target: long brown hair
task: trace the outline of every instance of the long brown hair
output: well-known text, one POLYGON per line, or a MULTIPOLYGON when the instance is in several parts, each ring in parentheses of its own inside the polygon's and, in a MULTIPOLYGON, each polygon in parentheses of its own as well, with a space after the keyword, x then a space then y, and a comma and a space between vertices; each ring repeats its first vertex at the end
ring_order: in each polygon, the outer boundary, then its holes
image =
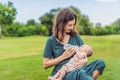
MULTIPOLYGON (((57 17, 56 15, 56 20, 53 26, 53 33, 56 38, 60 41, 63 41, 64 35, 64 28, 68 22, 69 21, 76 19, 75 20, 75 26, 77 21, 77 16, 72 10, 65 8, 67 9, 64 9, 58 13, 57 17)), ((70 36, 71 35, 73 36, 77 34, 77 32, 75 28, 74 26, 74 29, 70 32, 70 36)))

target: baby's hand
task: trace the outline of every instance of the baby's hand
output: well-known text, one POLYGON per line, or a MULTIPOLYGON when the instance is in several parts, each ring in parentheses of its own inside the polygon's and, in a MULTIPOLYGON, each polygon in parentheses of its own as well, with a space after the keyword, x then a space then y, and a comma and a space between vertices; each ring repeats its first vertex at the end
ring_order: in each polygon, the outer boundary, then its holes
POLYGON ((79 60, 80 59, 85 59, 86 58, 86 54, 83 52, 77 52, 76 54, 79 60))
POLYGON ((50 76, 49 75, 48 80, 52 80, 52 77, 50 76))
POLYGON ((49 76, 48 79, 49 80, 58 80, 53 77, 49 76))

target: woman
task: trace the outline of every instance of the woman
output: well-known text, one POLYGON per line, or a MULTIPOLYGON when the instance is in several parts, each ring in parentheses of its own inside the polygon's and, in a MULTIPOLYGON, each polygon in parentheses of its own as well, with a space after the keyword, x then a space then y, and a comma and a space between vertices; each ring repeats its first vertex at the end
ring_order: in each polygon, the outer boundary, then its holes
MULTIPOLYGON (((46 45, 43 56, 43 67, 46 69, 50 67, 55 66, 53 71, 51 75, 51 76, 55 75, 57 71, 61 68, 63 64, 67 63, 71 57, 75 54, 75 52, 74 48, 71 47, 66 49, 65 51, 64 49, 64 45, 67 44, 76 45, 80 46, 84 44, 82 40, 79 35, 78 35, 76 30, 75 28, 77 21, 77 17, 76 15, 72 10, 68 9, 64 9, 60 12, 59 12, 56 18, 56 21, 53 28, 53 35, 50 36, 47 40, 46 45)), ((101 60, 97 60, 81 68, 79 68, 76 70, 69 72, 71 73, 66 74, 66 75, 63 80, 90 80, 97 79, 97 77, 101 74, 102 74, 103 71, 105 67, 105 63, 101 60)), ((78 65, 74 65, 78 67, 79 67, 79 63, 78 65)))

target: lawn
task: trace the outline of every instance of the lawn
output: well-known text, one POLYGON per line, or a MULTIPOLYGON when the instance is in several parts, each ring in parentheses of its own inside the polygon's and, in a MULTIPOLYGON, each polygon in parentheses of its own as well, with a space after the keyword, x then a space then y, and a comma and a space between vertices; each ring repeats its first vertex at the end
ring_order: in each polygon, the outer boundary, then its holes
MULTIPOLYGON (((19 38, 11 37, 5 37, 2 39, 0 39, 0 80, 47 80, 47 78, 50 74, 52 70, 52 68, 45 70, 42 67, 42 55, 47 37, 41 36, 31 36, 27 37, 17 37, 19 38)), ((120 55, 120 35, 109 35, 105 36, 81 36, 85 43, 90 45, 93 47, 94 51, 94 52, 93 56, 89 58, 89 62, 90 62, 96 59, 103 59, 106 63, 106 67, 104 72, 102 76, 100 76, 98 80, 120 80, 119 76, 120 76, 120 55)))

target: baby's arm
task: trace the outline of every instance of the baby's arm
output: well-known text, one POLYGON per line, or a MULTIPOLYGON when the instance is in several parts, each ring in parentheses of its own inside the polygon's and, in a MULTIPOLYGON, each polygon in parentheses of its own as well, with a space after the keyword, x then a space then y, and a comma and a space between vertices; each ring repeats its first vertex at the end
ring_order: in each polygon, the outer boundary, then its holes
POLYGON ((83 53, 85 52, 78 52, 76 53, 77 59, 82 60, 80 59, 85 59, 86 58, 86 54, 83 53))
POLYGON ((74 60, 76 63, 73 68, 74 71, 76 69, 82 67, 87 64, 88 60, 87 56, 85 56, 87 55, 81 52, 78 54, 76 54, 78 58, 74 60))

